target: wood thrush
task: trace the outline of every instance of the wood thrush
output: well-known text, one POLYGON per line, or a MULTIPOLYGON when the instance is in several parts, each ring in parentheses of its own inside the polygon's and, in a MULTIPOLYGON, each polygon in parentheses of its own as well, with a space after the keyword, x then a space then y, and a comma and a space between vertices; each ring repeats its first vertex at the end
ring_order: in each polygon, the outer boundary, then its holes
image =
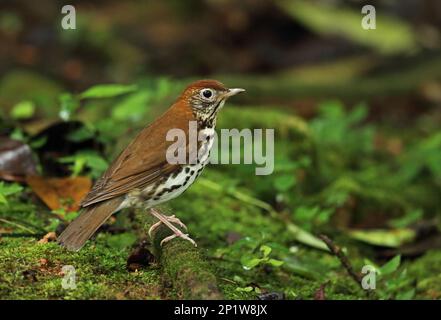
POLYGON ((80 214, 64 231, 58 238, 58 242, 70 250, 78 251, 104 222, 114 213, 122 209, 130 207, 140 207, 150 209, 150 213, 159 220, 149 231, 149 233, 158 226, 163 223, 173 231, 173 235, 164 239, 161 244, 176 237, 180 237, 190 241, 195 245, 194 241, 180 230, 174 224, 186 229, 185 225, 174 216, 166 216, 153 209, 153 207, 179 196, 195 181, 209 160, 209 156, 201 157, 194 155, 202 151, 206 156, 212 147, 217 114, 229 97, 244 91, 243 89, 228 89, 220 82, 213 80, 200 80, 189 85, 173 105, 161 116, 148 126, 144 128, 115 160, 82 201, 80 214), (180 145, 177 152, 184 151, 187 159, 197 159, 186 163, 169 163, 167 153, 174 142, 167 138, 167 133, 177 129, 183 130, 187 138, 185 144, 180 145), (191 122, 196 123, 198 133, 197 150, 192 150, 189 146, 191 142, 189 128, 191 122), (201 134, 204 139, 199 139, 201 134))

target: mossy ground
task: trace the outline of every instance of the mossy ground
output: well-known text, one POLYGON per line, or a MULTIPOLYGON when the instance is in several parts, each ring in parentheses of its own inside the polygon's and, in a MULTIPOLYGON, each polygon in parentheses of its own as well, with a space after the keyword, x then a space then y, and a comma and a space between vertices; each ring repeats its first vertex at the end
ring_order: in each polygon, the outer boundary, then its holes
POLYGON ((142 270, 135 272, 128 272, 126 268, 126 262, 128 251, 111 250, 99 245, 89 245, 79 253, 73 253, 67 252, 54 243, 38 244, 35 239, 3 239, 1 243, 2 249, 0 253, 1 265, 0 290, 2 299, 154 299, 169 298, 161 288, 160 273, 158 268, 152 267, 147 270, 142 270), (63 289, 62 284, 63 275, 62 268, 66 265, 71 265, 75 267, 76 273, 76 289, 63 289))
MULTIPOLYGON (((348 275, 336 258, 328 253, 297 244, 281 222, 276 221, 260 209, 250 205, 245 205, 234 198, 221 193, 209 192, 202 186, 195 184, 185 195, 171 203, 166 209, 178 214, 187 224, 192 235, 198 242, 203 256, 209 263, 216 276, 220 289, 227 299, 254 299, 264 292, 280 292, 290 299, 314 299, 317 290, 325 283, 326 299, 364 299, 369 297, 348 275), (257 251, 255 247, 263 243, 272 247, 274 256, 283 259, 286 263, 281 267, 263 266, 246 271, 241 263, 241 256, 257 251), (228 236, 237 234, 243 239, 233 244, 229 244, 228 236), (296 249, 291 252, 285 250, 290 247, 296 249)), ((101 233, 77 253, 68 252, 54 243, 38 243, 38 237, 3 236, 0 241, 0 290, 2 299, 172 299, 181 297, 165 281, 159 265, 154 264, 134 272, 127 271, 126 262, 132 246, 114 247, 111 240, 119 235, 101 233), (62 289, 63 274, 61 270, 64 265, 73 265, 77 272, 77 289, 62 289)), ((416 287, 416 298, 439 298, 441 279, 439 274, 441 257, 441 251, 433 251, 414 261, 407 261, 401 268, 408 268, 408 288, 416 287)), ((363 260, 356 246, 348 247, 349 257, 356 267, 363 265, 363 260)), ((215 179, 218 173, 208 171, 204 177, 215 179)), ((30 205, 30 213, 37 207, 30 205)), ((33 217, 39 216, 34 212, 33 217)))

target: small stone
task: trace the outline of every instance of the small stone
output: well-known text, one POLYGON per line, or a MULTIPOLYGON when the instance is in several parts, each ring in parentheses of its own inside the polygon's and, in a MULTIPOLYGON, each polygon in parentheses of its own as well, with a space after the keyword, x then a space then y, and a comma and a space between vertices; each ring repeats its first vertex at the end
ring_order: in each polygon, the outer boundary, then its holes
POLYGON ((285 296, 283 292, 269 292, 267 293, 263 293, 258 296, 258 299, 261 300, 281 300, 285 299, 285 296))

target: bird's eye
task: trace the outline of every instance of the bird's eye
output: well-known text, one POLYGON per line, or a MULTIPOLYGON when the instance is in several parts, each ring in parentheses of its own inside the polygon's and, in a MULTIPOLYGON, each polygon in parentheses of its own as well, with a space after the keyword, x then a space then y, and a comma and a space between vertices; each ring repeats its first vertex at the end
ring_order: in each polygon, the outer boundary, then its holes
POLYGON ((202 97, 209 100, 214 96, 214 93, 212 89, 203 89, 201 92, 202 97))

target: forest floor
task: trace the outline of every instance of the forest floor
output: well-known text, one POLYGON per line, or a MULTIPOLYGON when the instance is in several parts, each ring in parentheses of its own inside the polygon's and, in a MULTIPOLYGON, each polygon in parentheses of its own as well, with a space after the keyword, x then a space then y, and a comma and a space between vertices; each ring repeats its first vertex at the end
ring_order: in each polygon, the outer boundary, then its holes
MULTIPOLYGON (((199 244, 187 261, 169 263, 168 259, 188 257, 179 253, 153 259, 148 255, 153 251, 146 233, 147 213, 124 211, 113 217, 81 251, 73 253, 59 247, 47 233, 59 231, 76 216, 75 210, 49 209, 47 200, 35 184, 20 181, 0 183, 0 299, 167 299, 188 298, 189 293, 179 287, 179 266, 186 264, 190 273, 198 274, 199 259, 214 276, 221 295, 228 299, 441 299, 441 254, 439 233, 441 132, 436 120, 439 115, 416 118, 405 133, 392 125, 368 120, 368 107, 363 104, 348 108, 336 101, 325 101, 317 108, 315 117, 304 119, 283 108, 227 105, 220 115, 218 128, 275 128, 275 144, 274 173, 266 176, 255 175, 255 165, 211 165, 190 189, 162 209, 179 217, 188 227, 189 233, 199 244), (67 272, 63 266, 74 266, 76 288, 62 288, 67 272), (320 238, 322 234, 327 235, 342 254, 337 258, 320 238), (142 257, 134 262, 128 260, 143 241, 147 244, 142 257), (365 290, 355 278, 359 276, 370 286, 375 282, 375 290, 365 290), (193 258, 198 260, 192 270, 193 258)), ((51 137, 43 139, 35 124, 20 120, 27 107, 17 107, 13 124, 6 124, 11 136, 29 145, 38 161, 37 171, 44 177, 59 176, 64 169, 72 177, 97 178, 106 167, 109 161, 145 123, 146 119, 150 120, 159 112, 138 108, 146 99, 151 106, 171 92, 176 95, 175 85, 160 81, 155 90, 158 97, 145 96, 145 91, 120 88, 99 88, 80 95, 81 107, 64 108, 73 114, 61 126, 77 120, 81 126, 56 128, 43 134, 52 135, 71 148, 52 162, 51 137), (109 117, 102 117, 108 111, 107 105, 113 105, 109 117), (53 163, 60 167, 54 171, 53 163)), ((63 95, 65 103, 71 107, 78 97, 63 95)), ((54 112, 44 110, 41 119, 54 112)), ((168 246, 184 242, 174 239, 168 246)))

